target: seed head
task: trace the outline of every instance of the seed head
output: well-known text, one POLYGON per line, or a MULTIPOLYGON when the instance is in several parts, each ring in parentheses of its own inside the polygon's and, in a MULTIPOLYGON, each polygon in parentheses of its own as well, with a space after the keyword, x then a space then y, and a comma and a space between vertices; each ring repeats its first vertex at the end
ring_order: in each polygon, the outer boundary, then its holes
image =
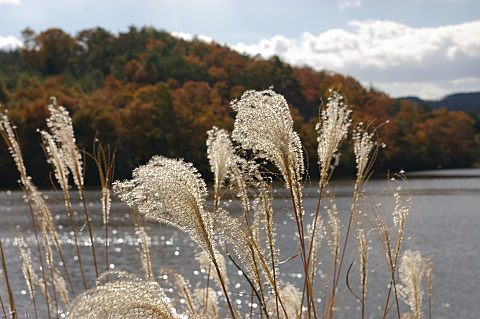
POLYGON ((245 149, 250 149, 254 151, 258 157, 267 159, 275 164, 283 177, 288 188, 292 179, 300 179, 304 170, 302 146, 297 133, 293 129, 293 120, 291 116, 287 102, 283 96, 274 92, 273 90, 269 89, 264 91, 246 91, 242 96, 240 100, 232 102, 232 107, 237 113, 232 134, 232 138, 239 143, 245 149))
POLYGON ((327 178, 329 170, 334 168, 338 163, 338 159, 339 155, 338 150, 342 140, 346 137, 351 121, 350 115, 351 111, 344 102, 344 97, 337 92, 330 89, 329 91, 331 95, 328 99, 327 107, 321 113, 321 121, 317 124, 316 128, 319 134, 318 139, 318 153, 320 169, 320 177, 321 182, 325 181, 327 178))
POLYGON ((193 165, 182 160, 171 159, 160 156, 154 156, 148 163, 135 169, 132 174, 133 179, 114 183, 114 190, 121 199, 129 206, 136 207, 141 214, 160 222, 174 226, 188 233, 203 249, 212 254, 212 243, 213 223, 211 218, 204 208, 204 204, 207 192, 205 183, 193 165))

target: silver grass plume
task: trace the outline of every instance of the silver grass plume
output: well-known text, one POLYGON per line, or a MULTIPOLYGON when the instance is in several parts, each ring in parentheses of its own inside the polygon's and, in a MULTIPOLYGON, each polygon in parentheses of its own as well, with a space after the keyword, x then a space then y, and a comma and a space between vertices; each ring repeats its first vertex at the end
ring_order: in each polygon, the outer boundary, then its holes
POLYGON ((59 150, 53 136, 47 132, 42 130, 40 132, 42 139, 45 152, 47 156, 47 162, 51 164, 53 168, 55 177, 61 188, 64 192, 68 192, 69 188, 68 178, 69 172, 68 168, 65 164, 63 156, 59 150))
POLYGON ((320 122, 316 124, 316 129, 319 134, 317 139, 318 143, 318 156, 320 168, 320 182, 324 183, 328 180, 329 171, 333 170, 338 164, 339 155, 338 151, 341 143, 348 133, 348 129, 351 124, 351 119, 350 117, 351 111, 348 106, 344 102, 343 96, 337 92, 329 88, 330 97, 329 95, 326 109, 322 110, 320 117, 320 122))
POLYGON ((368 172, 368 166, 369 162, 370 154, 376 143, 373 140, 374 132, 370 133, 365 129, 363 127, 363 123, 360 122, 355 128, 353 135, 354 147, 354 152, 356 161, 357 171, 357 182, 363 179, 364 175, 368 172))
POLYGON ((42 195, 38 190, 31 180, 30 176, 28 176, 25 167, 22 154, 14 129, 15 128, 11 123, 7 116, 6 111, 0 108, 0 132, 7 144, 8 148, 20 174, 20 183, 22 184, 26 191, 32 204, 34 210, 39 218, 41 218, 45 221, 50 232, 53 238, 58 242, 57 232, 53 224, 53 221, 51 217, 50 211, 47 206, 42 195))
POLYGON ((207 154, 212 172, 214 176, 214 187, 217 192, 222 186, 232 164, 234 156, 234 149, 233 147, 227 131, 214 126, 211 130, 207 131, 207 139, 206 143, 207 147, 207 154))
POLYGON ((250 200, 248 195, 249 187, 253 185, 254 186, 257 182, 263 180, 259 172, 259 168, 258 164, 253 161, 249 161, 237 155, 233 158, 235 159, 234 163, 229 168, 229 174, 228 176, 231 183, 231 189, 235 191, 237 195, 241 202, 242 207, 242 211, 244 215, 249 213, 250 208, 250 200))
MULTIPOLYGON (((275 165, 282 176, 286 187, 290 191, 301 248, 303 266, 306 267, 306 257, 303 221, 302 188, 301 182, 304 171, 302 144, 298 135, 293 128, 293 121, 288 104, 284 97, 270 89, 262 91, 246 91, 238 101, 232 101, 232 107, 237 114, 235 119, 232 139, 239 143, 242 148, 252 150, 258 158, 263 158, 270 161, 275 165)), ((268 281, 273 285, 273 276, 267 276, 268 281)), ((255 257, 258 252, 253 251, 251 256, 255 257)), ((260 258, 262 265, 265 259, 260 258)), ((306 274, 308 278, 308 269, 306 274)), ((262 257, 262 254, 257 254, 262 257)))
POLYGON ((237 256, 241 261, 244 266, 249 278, 258 289, 262 290, 263 281, 261 275, 263 272, 263 275, 274 291, 276 289, 274 276, 271 270, 271 265, 264 254, 264 250, 260 248, 258 243, 252 237, 250 233, 240 220, 230 215, 224 211, 220 209, 217 224, 217 229, 220 240, 220 244, 225 248, 227 243, 231 245, 237 256))
POLYGON ((217 220, 217 230, 221 245, 225 248, 227 243, 231 245, 237 256, 241 261, 244 266, 249 277, 258 288, 262 285, 262 282, 260 274, 260 267, 257 253, 252 241, 252 239, 243 226, 239 219, 233 217, 221 209, 219 212, 219 217, 217 220))
POLYGON ((27 174, 23 159, 22 153, 13 127, 7 116, 6 111, 0 108, 0 131, 6 142, 9 150, 20 174, 20 182, 25 189, 33 210, 36 214, 46 225, 58 249, 59 249, 59 242, 57 232, 51 216, 51 213, 47 205, 41 192, 37 188, 31 180, 31 179, 27 174))
MULTIPOLYGON (((311 257, 309 268, 310 270, 310 277, 313 279, 317 270, 317 268, 321 262, 319 258, 321 252, 322 244, 327 235, 327 232, 322 218, 317 218, 315 226, 315 219, 312 220, 312 224, 307 227, 308 234, 312 234, 312 231, 315 227, 316 231, 315 237, 313 239, 311 257)), ((312 240, 311 237, 310 235, 310 240, 312 240)))
POLYGON ((170 302, 157 282, 143 280, 128 273, 124 272, 106 272, 98 278, 96 287, 85 292, 75 298, 67 314, 67 318, 73 318, 77 319, 88 318, 142 318, 171 319, 176 318, 175 313, 175 309, 171 306, 170 302), (108 275, 109 281, 104 283, 99 281, 108 275))
POLYGON ((257 174, 258 167, 254 161, 248 161, 236 154, 235 148, 233 147, 232 142, 227 131, 214 126, 212 129, 207 132, 207 153, 211 170, 214 176, 214 189, 217 194, 227 179, 230 181, 230 185, 236 192, 241 201, 243 210, 248 211, 250 207, 247 191, 248 183, 252 182, 253 176, 257 174))
POLYGON ((263 249, 262 243, 257 241, 255 246, 258 252, 260 263, 265 264, 262 268, 266 277, 274 290, 278 290, 278 285, 277 281, 278 275, 278 256, 279 252, 275 245, 276 241, 275 240, 276 236, 273 215, 273 196, 271 187, 267 182, 263 181, 258 184, 259 193, 253 204, 255 220, 254 225, 257 233, 263 230, 264 235, 257 234, 254 238, 254 240, 264 237, 267 250, 263 249), (269 256, 266 258, 263 256, 269 256))
POLYGON ((361 283, 362 283, 366 282, 367 270, 368 252, 370 249, 368 242, 368 232, 367 234, 363 228, 362 228, 360 223, 357 224, 356 232, 358 245, 358 249, 360 258, 360 277, 361 283))
POLYGON ((254 151, 258 157, 267 159, 275 164, 283 177, 287 187, 295 187, 294 180, 300 180, 304 170, 303 155, 301 142, 298 135, 293 129, 293 120, 291 116, 287 102, 283 96, 274 92, 272 89, 261 91, 257 91, 251 90, 244 93, 240 100, 232 101, 232 109, 237 113, 232 134, 232 138, 239 143, 245 149, 250 149, 254 151))
POLYGON ((107 224, 108 223, 109 215, 111 207, 111 192, 109 187, 102 187, 102 195, 101 200, 103 216, 103 220, 104 224, 107 224))
POLYGON ((146 232, 141 218, 135 210, 132 214, 132 216, 136 234, 140 242, 140 254, 142 266, 145 274, 145 278, 148 280, 153 280, 153 275, 151 262, 149 246, 150 244, 150 240, 146 232))
POLYGON ((399 185, 394 193, 394 198, 395 204, 393 214, 393 223, 400 234, 405 226, 406 220, 411 208, 411 198, 409 194, 405 200, 401 193, 402 189, 399 185))
POLYGON ((329 206, 325 206, 324 208, 327 213, 328 219, 328 228, 327 233, 329 234, 328 243, 330 247, 331 251, 336 261, 339 252, 341 235, 340 222, 338 214, 338 209, 336 204, 333 198, 331 198, 329 206))
MULTIPOLYGON (((207 194, 206 184, 192 164, 179 160, 171 159, 160 156, 154 156, 148 163, 135 169, 132 173, 133 179, 114 183, 114 189, 118 196, 131 207, 135 206, 141 214, 160 222, 168 224, 188 233, 197 244, 208 253, 217 272, 220 272, 214 251, 215 244, 213 240, 214 225, 213 218, 204 208, 205 199, 207 194)), ((232 318, 236 317, 225 286, 221 284, 232 318)))
POLYGON ((83 172, 82 157, 76 144, 76 140, 74 134, 72 122, 68 112, 65 107, 57 105, 56 98, 52 97, 51 99, 52 103, 48 107, 51 115, 47 120, 47 125, 58 146, 61 155, 64 162, 71 172, 75 183, 78 188, 83 188, 84 181, 83 180, 83 172))
POLYGON ((60 273, 56 268, 53 268, 53 275, 55 284, 55 288, 60 297, 64 304, 67 308, 70 306, 70 302, 67 288, 66 283, 63 277, 60 273))
POLYGON ((160 277, 170 285, 174 287, 180 297, 184 299, 186 304, 193 315, 195 315, 198 310, 195 303, 194 304, 193 296, 191 292, 191 286, 188 280, 182 275, 176 271, 172 269, 168 268, 163 268, 160 272, 160 277))
POLYGON ((7 115, 7 111, 0 107, 0 132, 6 143, 9 151, 15 163, 20 174, 21 182, 23 185, 27 185, 32 179, 27 175, 20 147, 18 143, 16 135, 14 131, 15 128, 10 121, 7 115))
POLYGON ((16 243, 19 250, 20 258, 22 266, 22 272, 27 286, 30 293, 30 297, 34 300, 34 282, 33 282, 35 274, 31 257, 31 252, 26 243, 23 235, 20 231, 20 229, 17 225, 18 238, 15 238, 16 243))
MULTIPOLYGON (((209 289, 202 287, 197 286, 194 290, 194 302, 196 306, 198 313, 202 312, 202 314, 195 317, 194 318, 210 319, 211 318, 213 319, 220 318, 218 311, 218 300, 217 295, 213 289, 209 289), (208 297, 207 309, 202 309, 202 307, 205 307, 205 301, 208 297)), ((240 316, 237 314, 238 318, 240 316)))
POLYGON ((421 256, 420 252, 408 250, 403 253, 399 269, 399 276, 401 283, 397 287, 400 297, 411 307, 414 319, 419 319, 423 317, 423 313, 421 310, 423 293, 422 281, 423 277, 431 267, 430 259, 421 256))
POLYGON ((160 156, 154 156, 147 164, 134 169, 131 180, 114 183, 114 190, 117 194, 128 206, 137 208, 140 213, 157 221, 171 225, 188 233, 192 238, 196 242, 213 257, 213 224, 211 216, 204 209, 204 204, 207 193, 205 182, 201 178, 198 172, 192 165, 181 160, 171 159, 160 156))
MULTIPOLYGON (((288 283, 282 285, 283 287, 279 289, 279 293, 285 306, 286 312, 289 318, 298 318, 300 311, 301 296, 302 296, 301 292, 293 285, 288 283)), ((267 305, 268 312, 272 314, 272 318, 278 316, 281 318, 287 318, 282 310, 277 314, 277 310, 275 300, 275 298, 269 298, 267 305)))
POLYGON ((356 235, 357 239, 358 247, 358 251, 360 259, 360 264, 359 268, 360 274, 361 298, 362 308, 362 317, 364 317, 365 311, 365 303, 367 287, 367 282, 368 278, 367 277, 368 273, 367 269, 368 261, 368 256, 370 248, 368 237, 369 234, 362 226, 361 220, 357 219, 356 235))
MULTIPOLYGON (((50 210, 45 201, 44 197, 27 174, 21 151, 14 129, 4 110, 0 108, 0 132, 7 144, 8 148, 20 174, 20 178, 19 182, 23 185, 26 193, 25 197, 31 206, 32 211, 35 213, 44 241, 44 245, 47 256, 47 261, 50 267, 52 266, 52 254, 47 233, 47 229, 53 239, 55 246, 61 255, 60 245, 55 225, 54 225, 50 210)), ((43 287, 41 291, 45 291, 45 287, 43 287)), ((56 151, 52 149, 54 153, 56 151)))
MULTIPOLYGON (((225 260, 222 254, 216 249, 214 249, 215 257, 217 261, 223 281, 227 287, 229 282, 226 270, 225 260)), ((210 266, 213 269, 214 266, 209 256, 206 252, 203 250, 195 254, 195 260, 199 263, 200 268, 209 269, 210 266)), ((221 290, 221 281, 219 277, 217 272, 212 272, 217 285, 221 290)))
POLYGON ((37 286, 40 291, 46 296, 47 302, 50 306, 53 306, 51 298, 44 280, 37 275, 34 270, 32 261, 31 252, 26 243, 22 233, 19 230, 19 228, 16 228, 20 236, 16 239, 20 254, 20 258, 22 263, 22 272, 24 276, 27 285, 32 298, 33 298, 34 291, 33 290, 34 286, 37 286))

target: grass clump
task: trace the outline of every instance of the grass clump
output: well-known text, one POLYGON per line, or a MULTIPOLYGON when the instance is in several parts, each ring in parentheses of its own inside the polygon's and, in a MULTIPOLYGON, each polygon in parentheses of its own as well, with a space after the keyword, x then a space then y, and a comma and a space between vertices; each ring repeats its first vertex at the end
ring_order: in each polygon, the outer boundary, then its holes
MULTIPOLYGON (((376 232, 385 252, 388 275, 385 283, 389 288, 385 296, 385 307, 374 316, 385 318, 396 309, 395 316, 421 318, 422 278, 426 276, 430 300, 432 271, 431 262, 416 252, 406 251, 400 259, 406 218, 410 210, 410 197, 400 187, 394 191, 395 205, 391 221, 375 210, 362 208, 363 188, 368 179, 380 145, 376 129, 370 125, 356 124, 352 131, 353 148, 357 169, 352 198, 345 225, 341 223, 339 210, 329 182, 340 159, 340 148, 347 138, 352 124, 351 111, 339 93, 333 91, 325 107, 321 110, 317 126, 319 177, 317 205, 313 211, 306 210, 303 202, 305 180, 304 153, 300 139, 294 129, 287 101, 280 95, 270 89, 263 91, 248 91, 231 104, 236 116, 233 133, 215 127, 207 133, 207 153, 214 179, 212 204, 207 199, 207 185, 193 165, 182 160, 155 156, 146 164, 135 169, 130 180, 112 182, 115 153, 109 154, 97 142, 92 156, 97 164, 102 187, 102 210, 105 229, 105 272, 99 275, 95 247, 95 240, 85 199, 83 176, 84 170, 82 154, 76 145, 71 121, 67 111, 53 100, 49 108, 52 115, 46 122, 50 132, 40 132, 48 162, 52 165, 55 179, 60 188, 71 225, 83 287, 73 287, 70 274, 75 265, 65 261, 48 205, 28 176, 14 129, 3 109, 0 114, 1 132, 20 173, 19 181, 30 209, 42 276, 35 274, 30 251, 20 232, 18 237, 22 268, 37 318, 38 291, 44 295, 48 317, 89 318, 239 318, 243 316, 266 318, 332 318, 340 316, 336 310, 342 307, 341 287, 348 290, 362 306, 357 316, 363 318, 374 309, 367 308, 368 258, 372 246, 370 232, 376 232), (143 218, 177 228, 186 233, 201 249, 194 258, 207 272, 207 280, 193 288, 188 279, 174 269, 156 269, 150 256, 150 245, 143 218), (112 191, 131 208, 135 230, 141 244, 140 253, 144 279, 128 273, 108 271, 108 229, 112 191), (279 247, 274 204, 275 193, 272 184, 277 175, 282 181, 290 202, 298 253, 293 256, 283 256, 279 247), (85 222, 88 228, 95 278, 86 278, 73 217, 69 183, 72 179, 83 203, 85 222), (250 288, 249 310, 239 313, 232 301, 232 290, 227 273, 229 263, 234 265, 250 288), (298 264, 301 281, 287 282, 281 279, 281 271, 284 263, 298 264), (358 267, 360 283, 352 287, 349 279, 355 259, 360 261, 358 267), (240 202, 241 215, 231 213, 226 203, 233 193, 233 200, 240 202), (63 273, 54 267, 51 245, 55 247, 64 267, 63 273), (399 300, 405 300, 412 310, 402 315, 399 300), (173 288, 178 298, 169 299, 163 290, 167 287, 173 288), (328 266, 328 274, 318 277, 320 264, 328 266), (216 294, 216 289, 222 290, 223 298, 216 294), (355 244, 357 249, 348 249, 355 244)), ((18 318, 2 248, 2 266, 6 288, 1 300, 4 317, 18 318)))

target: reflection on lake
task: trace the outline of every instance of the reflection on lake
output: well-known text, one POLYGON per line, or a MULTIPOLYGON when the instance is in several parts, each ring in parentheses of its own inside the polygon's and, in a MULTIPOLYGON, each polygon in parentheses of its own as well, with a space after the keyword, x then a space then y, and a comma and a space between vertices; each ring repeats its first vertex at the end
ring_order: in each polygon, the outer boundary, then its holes
MULTIPOLYGON (((477 318, 480 311, 477 288, 480 284, 480 232, 478 228, 480 224, 480 169, 463 170, 443 170, 411 174, 408 181, 412 196, 412 210, 407 220, 405 249, 421 250, 423 256, 429 256, 434 263, 433 300, 433 318, 477 318)), ((0 196, 0 210, 1 218, 0 231, 7 259, 7 266, 20 317, 35 315, 20 268, 17 249, 13 239, 16 235, 15 226, 19 224, 25 234, 35 258, 34 240, 28 208, 20 191, 1 191, 0 196)), ((205 272, 199 270, 194 258, 197 246, 180 231, 163 225, 152 224, 148 229, 151 240, 152 263, 157 275, 160 268, 167 267, 176 269, 190 279, 193 286, 206 277, 205 272)), ((117 199, 111 203, 109 263, 112 268, 129 271, 142 276, 137 240, 127 208, 117 199)), ((372 232, 370 238, 374 244, 369 259, 369 273, 367 318, 378 318, 383 311, 388 282, 384 254, 378 242, 376 234, 372 232)), ((290 216, 290 205, 283 191, 279 188, 274 201, 280 261, 297 254, 297 241, 294 234, 296 227, 290 216)), ((75 287, 80 291, 81 279, 78 264, 73 260, 74 249, 68 216, 58 195, 51 192, 44 192, 52 212, 75 287)), ((88 191, 87 198, 95 235, 95 241, 100 268, 105 268, 104 245, 104 231, 100 209, 100 191, 88 191)), ((389 217, 392 207, 391 185, 384 180, 372 180, 366 185, 365 193, 369 198, 362 203, 367 211, 374 201, 383 203, 379 210, 389 217)), ((249 311, 250 288, 232 265, 229 269, 230 287, 235 304, 243 314, 249 311)), ((343 223, 346 219, 351 202, 353 182, 332 182, 331 189, 336 195, 336 201, 343 223)), ((87 229, 80 221, 77 226, 80 231, 81 253, 89 285, 93 286, 95 276, 87 229)), ((360 305, 342 285, 340 289, 340 299, 337 311, 343 314, 343 318, 355 318, 359 316, 360 305)), ((299 262, 296 258, 281 265, 281 280, 295 282, 300 288, 299 262)), ((304 205, 307 213, 313 212, 316 206, 317 189, 309 186, 305 190, 304 205)), ((83 221, 83 207, 76 201, 73 211, 78 220, 83 221)), ((354 289, 358 288, 358 270, 354 267, 350 280, 354 289)), ((233 214, 239 214, 238 204, 233 202, 226 208, 233 214)), ((321 265, 319 272, 320 279, 328 270, 328 265, 321 265)), ((350 256, 356 255, 356 242, 352 240, 352 250, 350 256)), ((396 318, 396 313, 391 311, 389 318, 396 318)), ((41 304, 44 300, 38 294, 37 299, 41 304)), ((407 311, 406 306, 402 303, 402 310, 407 311)))

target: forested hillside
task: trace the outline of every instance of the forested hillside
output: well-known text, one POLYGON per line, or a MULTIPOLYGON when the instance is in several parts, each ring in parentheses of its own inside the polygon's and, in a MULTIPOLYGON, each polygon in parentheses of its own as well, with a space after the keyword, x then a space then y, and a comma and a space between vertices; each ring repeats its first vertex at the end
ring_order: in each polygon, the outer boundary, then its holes
MULTIPOLYGON (((230 100, 238 98, 247 89, 264 89, 272 86, 290 102, 297 129, 308 153, 311 179, 316 178, 316 133, 314 129, 319 109, 328 96, 328 89, 333 88, 345 95, 346 101, 354 110, 354 121, 372 122, 374 126, 389 121, 379 129, 379 135, 387 147, 381 151, 376 167, 377 171, 385 169, 421 169, 441 167, 469 167, 478 161, 480 135, 473 116, 460 111, 434 110, 425 105, 406 100, 395 100, 380 92, 362 87, 355 79, 326 71, 317 72, 309 68, 292 67, 275 57, 267 60, 243 55, 219 44, 180 40, 165 32, 152 29, 131 27, 127 33, 113 34, 101 28, 81 31, 75 37, 57 29, 50 29, 38 34, 28 29, 23 32, 25 48, 11 52, 0 52, 0 100, 16 125, 30 174, 37 182, 48 181, 49 168, 46 166, 37 128, 45 127, 45 120, 48 115, 47 106, 52 95, 71 112, 78 142, 87 151, 91 151, 95 136, 117 150, 116 177, 125 178, 137 164, 145 163, 153 154, 184 158, 196 164, 202 172, 206 171, 205 145, 206 131, 214 125, 231 130, 233 122, 230 100)), ((6 148, 2 146, 0 150, 0 185, 7 186, 16 184, 17 174, 6 148)), ((338 173, 349 173, 355 163, 340 167, 338 173)), ((352 152, 350 145, 345 145, 341 156, 350 156, 352 152)), ((95 179, 87 175, 87 182, 95 183, 95 179)), ((90 165, 90 172, 95 174, 95 168, 90 165)))

